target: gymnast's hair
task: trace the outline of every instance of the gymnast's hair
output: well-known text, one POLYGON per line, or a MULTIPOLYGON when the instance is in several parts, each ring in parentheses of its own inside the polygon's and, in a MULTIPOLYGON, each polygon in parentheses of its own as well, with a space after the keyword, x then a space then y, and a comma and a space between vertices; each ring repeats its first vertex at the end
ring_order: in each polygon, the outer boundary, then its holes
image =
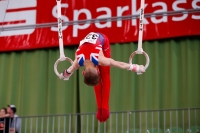
POLYGON ((90 86, 94 86, 98 85, 100 78, 99 74, 98 73, 98 72, 93 69, 86 69, 84 73, 84 83, 90 86))

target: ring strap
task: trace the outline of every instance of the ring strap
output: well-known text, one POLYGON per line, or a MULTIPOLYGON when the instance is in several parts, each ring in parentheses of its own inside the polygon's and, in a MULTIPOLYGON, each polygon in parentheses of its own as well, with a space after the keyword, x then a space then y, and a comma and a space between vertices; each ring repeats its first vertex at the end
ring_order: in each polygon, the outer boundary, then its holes
POLYGON ((58 19, 57 17, 58 21, 58 33, 59 43, 60 57, 61 59, 65 60, 65 57, 63 45, 63 40, 62 29, 62 25, 61 10, 61 0, 56 0, 57 2, 57 11, 58 19))
POLYGON ((142 46, 143 31, 143 27, 144 15, 144 0, 141 0, 140 14, 139 23, 139 32, 138 43, 138 47, 137 52, 138 54, 142 54, 143 51, 142 46))
POLYGON ((63 45, 63 39, 62 30, 62 26, 61 11, 61 0, 56 0, 57 2, 57 7, 58 23, 58 34, 59 42, 60 58, 55 62, 54 67, 54 71, 58 77, 61 77, 62 75, 62 73, 60 74, 57 69, 57 67, 59 63, 59 62, 67 60, 68 61, 71 63, 72 66, 73 62, 70 58, 66 57, 65 57, 63 45))

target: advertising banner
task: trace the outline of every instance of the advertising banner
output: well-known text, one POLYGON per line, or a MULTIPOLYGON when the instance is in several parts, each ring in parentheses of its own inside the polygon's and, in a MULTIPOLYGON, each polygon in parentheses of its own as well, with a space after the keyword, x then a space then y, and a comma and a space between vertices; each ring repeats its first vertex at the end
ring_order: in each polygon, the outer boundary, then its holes
MULTIPOLYGON (((23 28, 19 30, 7 30, 0 32, 0 51, 25 50, 43 48, 48 48, 58 46, 58 30, 56 25, 43 28, 37 28, 33 25, 57 22, 57 11, 56 0, 47 1, 43 0, 10 0, 8 1, 0 1, 0 28, 5 29, 11 27, 29 25, 29 28, 23 28)), ((140 1, 136 0, 94 0, 90 1, 70 0, 61 0, 62 12, 62 16, 63 22, 96 19, 114 17, 120 17, 128 15, 139 15, 140 1)), ((138 28, 139 20, 137 19, 122 20, 118 19, 118 21, 109 21, 92 23, 89 21, 86 23, 63 26, 63 40, 65 46, 72 45, 78 45, 80 41, 84 37, 90 32, 100 32, 108 36, 110 43, 117 43, 136 42, 138 39, 138 28)), ((186 10, 183 14, 168 16, 165 14, 161 16, 150 15, 152 16, 144 19, 144 27, 143 40, 154 40, 174 37, 187 36, 200 35, 200 13, 188 13, 186 10)), ((184 10, 200 8, 200 0, 146 0, 144 9, 145 13, 144 14, 184 10)))

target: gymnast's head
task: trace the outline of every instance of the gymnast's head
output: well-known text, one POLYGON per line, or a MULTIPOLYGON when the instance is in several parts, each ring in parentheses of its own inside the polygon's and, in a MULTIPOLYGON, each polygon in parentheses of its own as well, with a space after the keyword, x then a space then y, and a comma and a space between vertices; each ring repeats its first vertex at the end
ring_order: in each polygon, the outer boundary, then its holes
POLYGON ((84 83, 90 86, 94 86, 98 85, 100 79, 99 72, 97 67, 85 67, 85 68, 82 73, 84 77, 84 83))

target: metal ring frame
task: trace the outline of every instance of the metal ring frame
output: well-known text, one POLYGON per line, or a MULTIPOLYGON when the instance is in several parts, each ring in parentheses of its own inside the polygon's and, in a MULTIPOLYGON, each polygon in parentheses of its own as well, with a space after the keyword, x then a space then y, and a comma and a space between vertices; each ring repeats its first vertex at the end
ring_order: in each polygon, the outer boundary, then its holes
POLYGON ((66 57, 65 56, 63 60, 63 58, 60 58, 55 62, 54 67, 54 71, 59 78, 61 75, 57 70, 57 65, 58 67, 59 62, 66 61, 66 60, 70 62, 72 66, 73 62, 70 58, 66 57))

